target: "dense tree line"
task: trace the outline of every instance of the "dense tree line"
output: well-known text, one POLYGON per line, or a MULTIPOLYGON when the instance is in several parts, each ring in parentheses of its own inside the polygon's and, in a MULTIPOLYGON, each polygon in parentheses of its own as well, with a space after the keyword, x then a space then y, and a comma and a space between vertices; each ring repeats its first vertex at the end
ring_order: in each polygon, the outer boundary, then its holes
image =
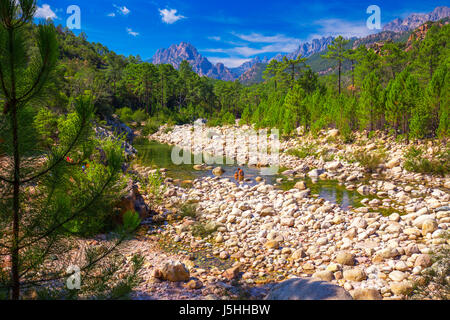
POLYGON ((347 137, 355 130, 383 130, 409 138, 420 138, 449 135, 448 96, 449 88, 449 49, 447 43, 449 36, 449 25, 431 24, 425 38, 414 41, 406 47, 406 43, 385 42, 382 46, 350 48, 347 40, 341 37, 335 39, 324 58, 334 62, 337 71, 327 76, 318 76, 308 65, 308 60, 301 57, 295 60, 285 58, 281 61, 272 60, 265 70, 263 83, 245 86, 237 81, 231 82, 220 81, 198 76, 185 60, 177 71, 172 65, 155 65, 142 61, 140 57, 126 57, 118 55, 97 43, 89 43, 83 33, 77 36, 69 30, 57 27, 60 50, 59 70, 61 77, 57 84, 59 100, 55 100, 55 107, 66 104, 71 97, 88 92, 93 93, 98 112, 103 116, 117 112, 127 118, 142 121, 149 118, 158 123, 186 123, 201 117, 208 118, 213 125, 234 123, 235 119, 241 119, 242 123, 254 124, 258 127, 278 127, 286 134, 291 134, 299 125, 313 131, 335 126, 347 137), (351 65, 350 70, 344 69, 342 65, 351 65))

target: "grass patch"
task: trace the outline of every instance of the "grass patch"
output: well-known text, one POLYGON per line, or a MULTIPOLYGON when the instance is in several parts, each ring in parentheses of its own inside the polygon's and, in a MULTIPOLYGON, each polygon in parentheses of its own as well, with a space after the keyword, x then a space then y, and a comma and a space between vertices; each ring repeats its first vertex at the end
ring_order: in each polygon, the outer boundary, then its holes
POLYGON ((217 225, 211 223, 207 223, 199 222, 192 226, 192 234, 194 237, 198 237, 204 239, 209 237, 215 233, 217 231, 218 227, 217 225))
POLYGON ((407 171, 426 174, 435 174, 439 175, 444 176, 450 172, 450 148, 447 147, 445 151, 437 153, 432 155, 431 159, 424 156, 424 152, 422 149, 412 146, 406 151, 405 156, 405 160, 404 167, 407 171))
POLYGON ((158 132, 160 126, 160 122, 154 119, 149 119, 145 125, 142 130, 142 134, 145 136, 153 134, 157 132, 158 132))
POLYGON ((330 162, 335 160, 335 154, 328 149, 324 149, 319 152, 319 156, 326 162, 330 162))
POLYGON ((172 127, 168 127, 166 128, 165 128, 163 132, 166 134, 173 132, 174 128, 172 127))
POLYGON ((287 151, 287 154, 290 155, 294 156, 301 159, 304 159, 310 156, 316 157, 315 156, 317 155, 317 150, 316 146, 312 144, 308 144, 308 145, 301 146, 300 148, 296 149, 291 149, 287 151))
MULTIPOLYGON (((432 299, 435 300, 450 300, 450 281, 449 277, 450 271, 450 248, 448 245, 444 245, 438 250, 431 254, 432 266, 424 270, 420 278, 415 284, 411 295, 411 299, 418 300, 432 299)), ((442 238, 448 242, 450 238, 449 232, 445 232, 442 238)))
POLYGON ((353 162, 357 162, 369 172, 371 173, 376 171, 376 170, 380 165, 386 161, 387 157, 386 151, 382 149, 375 152, 356 151, 351 155, 349 161, 347 161, 351 163, 353 162))
POLYGON ((197 210, 197 206, 194 204, 190 204, 184 203, 180 208, 178 214, 180 218, 180 219, 184 219, 185 217, 196 218, 197 210))

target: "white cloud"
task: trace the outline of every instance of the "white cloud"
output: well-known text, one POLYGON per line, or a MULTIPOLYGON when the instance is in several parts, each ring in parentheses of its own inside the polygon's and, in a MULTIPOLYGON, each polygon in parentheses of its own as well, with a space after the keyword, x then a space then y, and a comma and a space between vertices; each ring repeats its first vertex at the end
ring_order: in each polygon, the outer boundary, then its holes
POLYGON ((234 58, 229 58, 211 57, 207 57, 207 58, 211 63, 215 64, 219 63, 223 63, 226 67, 231 68, 239 67, 240 66, 244 63, 249 61, 252 59, 234 58))
POLYGON ((181 15, 177 15, 177 10, 175 9, 159 9, 160 14, 162 17, 162 21, 168 24, 172 24, 176 22, 181 19, 185 18, 187 18, 181 15))
POLYGON ((243 34, 240 34, 232 32, 232 34, 239 38, 248 42, 255 43, 280 43, 297 42, 298 40, 299 39, 288 37, 284 36, 286 35, 279 34, 272 36, 265 36, 261 34, 256 33, 252 33, 247 35, 243 34))
POLYGON ((300 39, 293 38, 280 34, 272 36, 267 36, 256 33, 246 35, 244 34, 238 34, 233 32, 232 34, 240 39, 251 44, 244 44, 225 49, 206 49, 207 52, 227 54, 231 56, 240 56, 246 58, 265 53, 289 53, 295 51, 298 47, 300 43, 300 39))
POLYGON ((113 5, 118 11, 120 13, 123 15, 128 15, 131 11, 125 6, 121 7, 116 5, 113 5))
POLYGON ((140 34, 139 33, 134 31, 130 28, 128 28, 126 29, 128 34, 133 36, 136 37, 140 34))
POLYGON ((317 34, 310 35, 309 40, 317 38, 332 36, 335 37, 340 35, 345 38, 358 37, 364 37, 371 34, 376 32, 378 30, 369 30, 366 25, 366 21, 360 22, 352 22, 339 19, 322 19, 314 22, 314 24, 318 26, 317 34))
POLYGON ((38 5, 35 15, 36 18, 49 19, 57 19, 55 12, 53 12, 49 4, 43 4, 42 7, 39 7, 38 5))
POLYGON ((110 17, 114 17, 117 15, 114 13, 110 13, 106 16, 110 17))
POLYGON ((211 36, 209 37, 208 38, 208 39, 216 41, 221 41, 221 37, 219 36, 211 36))

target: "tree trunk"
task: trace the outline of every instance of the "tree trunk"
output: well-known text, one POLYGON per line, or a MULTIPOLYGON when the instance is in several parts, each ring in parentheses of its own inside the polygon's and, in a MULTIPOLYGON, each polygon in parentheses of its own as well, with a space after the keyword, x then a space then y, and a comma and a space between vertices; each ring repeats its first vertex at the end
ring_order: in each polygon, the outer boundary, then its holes
POLYGON ((17 110, 14 102, 11 111, 11 119, 13 131, 14 164, 14 182, 13 186, 14 190, 13 199, 13 240, 11 249, 12 267, 11 271, 12 275, 12 300, 19 300, 20 296, 19 260, 19 221, 20 207, 19 203, 20 181, 20 160, 18 144, 18 137, 17 110))
POLYGON ((339 96, 341 93, 341 61, 339 61, 339 69, 338 67, 339 71, 338 82, 339 92, 339 96))
POLYGON ((14 62, 15 49, 13 43, 14 37, 12 28, 8 30, 9 42, 11 76, 11 95, 9 98, 9 104, 11 115, 11 124, 13 136, 14 179, 13 182, 13 236, 11 250, 11 261, 12 291, 12 300, 19 300, 20 296, 19 257, 19 224, 20 220, 19 216, 20 212, 20 206, 19 202, 20 192, 20 165, 19 144, 18 131, 17 112, 16 89, 16 82, 14 62))
POLYGON ((352 96, 356 95, 355 94, 355 82, 354 67, 354 60, 351 60, 352 77, 352 96))

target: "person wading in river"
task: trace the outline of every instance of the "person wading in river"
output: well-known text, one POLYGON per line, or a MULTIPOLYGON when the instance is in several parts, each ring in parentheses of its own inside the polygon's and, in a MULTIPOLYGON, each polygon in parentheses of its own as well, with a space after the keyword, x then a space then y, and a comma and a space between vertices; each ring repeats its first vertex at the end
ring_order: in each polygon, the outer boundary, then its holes
POLYGON ((244 179, 244 175, 245 177, 244 171, 242 169, 238 168, 235 174, 235 179, 241 181, 245 180, 244 179))

